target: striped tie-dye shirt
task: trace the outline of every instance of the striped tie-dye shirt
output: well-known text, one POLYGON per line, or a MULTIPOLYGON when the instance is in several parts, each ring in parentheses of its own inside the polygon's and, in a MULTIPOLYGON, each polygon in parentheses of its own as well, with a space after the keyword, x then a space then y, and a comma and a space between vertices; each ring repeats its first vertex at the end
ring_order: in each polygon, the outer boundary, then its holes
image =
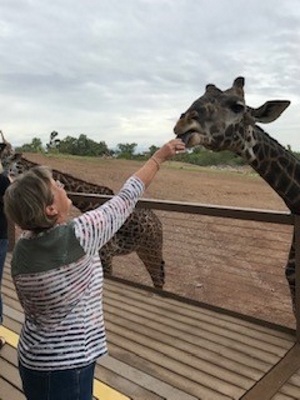
POLYGON ((103 273, 98 251, 108 241, 122 225, 131 213, 144 189, 143 183, 137 177, 131 177, 125 184, 118 195, 95 210, 85 213, 66 224, 58 225, 46 232, 35 235, 27 233, 20 238, 15 247, 12 260, 12 275, 20 302, 24 310, 25 318, 19 341, 18 352, 21 363, 28 368, 38 370, 66 369, 85 366, 107 352, 107 348, 102 305, 103 273))

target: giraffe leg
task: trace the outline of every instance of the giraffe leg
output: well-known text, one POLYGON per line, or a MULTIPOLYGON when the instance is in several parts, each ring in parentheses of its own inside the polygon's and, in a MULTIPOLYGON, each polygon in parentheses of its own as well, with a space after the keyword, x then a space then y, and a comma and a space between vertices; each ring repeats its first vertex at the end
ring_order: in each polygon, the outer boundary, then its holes
POLYGON ((164 269, 165 263, 162 257, 162 248, 151 250, 151 254, 149 254, 149 249, 142 246, 136 252, 138 256, 144 264, 150 276, 152 281, 155 288, 159 289, 163 289, 165 281, 165 267, 164 269))

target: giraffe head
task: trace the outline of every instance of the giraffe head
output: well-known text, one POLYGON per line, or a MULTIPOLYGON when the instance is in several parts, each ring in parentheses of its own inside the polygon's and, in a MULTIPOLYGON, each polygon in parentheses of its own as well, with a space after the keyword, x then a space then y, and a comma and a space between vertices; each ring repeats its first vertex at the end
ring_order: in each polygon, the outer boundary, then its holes
POLYGON ((7 146, 5 143, 0 143, 0 157, 2 161, 2 156, 4 153, 7 146))
POLYGON ((28 169, 24 164, 22 161, 23 160, 22 153, 16 153, 14 154, 6 160, 6 169, 5 169, 9 175, 15 177, 19 175, 28 170, 28 169))
POLYGON ((0 143, 0 164, 1 169, 7 173, 8 173, 11 166, 14 162, 16 158, 16 153, 12 145, 6 140, 2 131, 0 129, 0 134, 2 139, 2 143, 0 143))
POLYGON ((255 144, 255 138, 254 129, 256 122, 267 123, 271 122, 278 118, 285 109, 289 106, 290 102, 283 100, 277 100, 269 101, 260 107, 256 109, 246 106, 244 95, 244 85, 245 81, 243 77, 239 77, 235 79, 232 87, 224 91, 211 84, 207 85, 204 95, 197 99, 180 118, 177 122, 174 128, 175 134, 185 142, 186 146, 190 148, 199 145, 214 151, 229 150, 241 155, 246 154, 247 158, 251 160, 251 150, 255 144))

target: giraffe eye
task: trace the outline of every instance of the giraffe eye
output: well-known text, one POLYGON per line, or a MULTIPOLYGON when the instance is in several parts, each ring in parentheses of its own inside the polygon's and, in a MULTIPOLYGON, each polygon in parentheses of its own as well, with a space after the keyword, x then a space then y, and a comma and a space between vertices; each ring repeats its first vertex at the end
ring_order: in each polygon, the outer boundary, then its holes
POLYGON ((230 105, 230 109, 236 114, 238 114, 244 111, 245 109, 245 105, 242 103, 235 103, 230 105))

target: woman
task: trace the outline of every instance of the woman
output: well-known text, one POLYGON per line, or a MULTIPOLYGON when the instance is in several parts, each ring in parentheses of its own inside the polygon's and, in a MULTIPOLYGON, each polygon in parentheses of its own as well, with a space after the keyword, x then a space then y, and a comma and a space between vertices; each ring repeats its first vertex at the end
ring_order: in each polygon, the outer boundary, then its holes
POLYGON ((126 182, 119 194, 95 210, 87 212, 67 223, 67 218, 71 204, 61 183, 53 180, 51 173, 46 167, 35 167, 22 176, 16 178, 7 190, 4 198, 6 214, 22 229, 26 231, 16 244, 12 259, 12 275, 20 302, 24 310, 25 318, 18 346, 19 368, 25 394, 28 400, 92 400, 94 370, 96 359, 107 353, 107 349, 102 306, 103 274, 98 251, 109 240, 128 218, 145 189, 150 184, 161 164, 177 152, 185 149, 184 143, 178 139, 170 141, 160 149, 130 178, 126 182))

